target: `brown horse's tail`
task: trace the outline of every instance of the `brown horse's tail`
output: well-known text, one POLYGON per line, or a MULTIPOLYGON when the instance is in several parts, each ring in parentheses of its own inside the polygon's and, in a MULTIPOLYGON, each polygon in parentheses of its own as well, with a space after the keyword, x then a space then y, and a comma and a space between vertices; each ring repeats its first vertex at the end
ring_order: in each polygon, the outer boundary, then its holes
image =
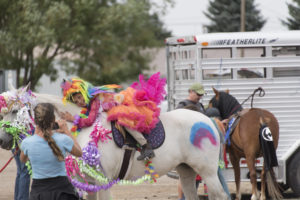
POLYGON ((259 134, 260 144, 262 151, 264 160, 264 164, 265 178, 267 186, 268 192, 272 199, 282 199, 282 194, 281 196, 280 188, 277 182, 273 168, 273 167, 278 166, 277 158, 276 154, 276 150, 274 147, 272 135, 270 130, 267 125, 270 121, 270 119, 268 118, 264 119, 260 116, 260 122, 261 126, 259 134))
POLYGON ((281 193, 280 191, 280 187, 277 182, 276 179, 275 174, 272 168, 268 170, 264 169, 266 170, 266 181, 268 192, 272 200, 273 199, 281 199, 283 198, 281 193))

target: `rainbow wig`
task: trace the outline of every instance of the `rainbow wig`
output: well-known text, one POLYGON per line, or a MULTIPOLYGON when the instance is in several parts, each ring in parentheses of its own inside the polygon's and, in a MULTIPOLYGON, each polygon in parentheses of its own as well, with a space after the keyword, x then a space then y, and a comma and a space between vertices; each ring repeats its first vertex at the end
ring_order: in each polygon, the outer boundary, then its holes
POLYGON ((66 80, 64 79, 61 85, 62 90, 63 94, 63 103, 69 102, 73 103, 73 99, 72 98, 73 94, 77 93, 81 93, 87 105, 89 104, 91 99, 98 94, 103 93, 113 93, 108 91, 108 90, 117 88, 121 88, 121 86, 114 84, 101 86, 99 87, 95 87, 90 83, 82 79, 78 78, 73 78, 66 80))

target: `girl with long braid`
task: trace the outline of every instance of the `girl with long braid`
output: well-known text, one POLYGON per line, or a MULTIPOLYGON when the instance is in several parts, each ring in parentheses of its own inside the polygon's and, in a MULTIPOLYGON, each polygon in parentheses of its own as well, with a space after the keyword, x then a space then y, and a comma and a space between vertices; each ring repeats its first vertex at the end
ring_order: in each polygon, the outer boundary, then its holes
POLYGON ((34 135, 23 140, 21 147, 21 154, 20 158, 22 162, 26 162, 29 158, 32 166, 32 174, 33 180, 30 195, 30 200, 78 200, 79 198, 72 185, 69 181, 66 174, 64 158, 67 152, 68 152, 75 156, 80 157, 82 154, 81 148, 69 130, 65 120, 59 120, 58 123, 59 128, 53 132, 55 121, 55 114, 54 116, 55 107, 49 103, 40 103, 35 107, 34 112, 35 119, 34 119, 36 126, 34 135))

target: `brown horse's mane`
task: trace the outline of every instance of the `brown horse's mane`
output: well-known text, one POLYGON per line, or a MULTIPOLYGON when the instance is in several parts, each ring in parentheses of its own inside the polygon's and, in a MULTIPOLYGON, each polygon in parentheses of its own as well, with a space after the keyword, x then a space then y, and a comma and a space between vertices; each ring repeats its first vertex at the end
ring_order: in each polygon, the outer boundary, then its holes
POLYGON ((219 97, 218 101, 215 95, 210 101, 210 102, 214 108, 215 106, 220 111, 221 117, 222 119, 226 119, 230 117, 233 114, 243 109, 241 105, 236 98, 226 92, 220 91, 219 93, 219 97))

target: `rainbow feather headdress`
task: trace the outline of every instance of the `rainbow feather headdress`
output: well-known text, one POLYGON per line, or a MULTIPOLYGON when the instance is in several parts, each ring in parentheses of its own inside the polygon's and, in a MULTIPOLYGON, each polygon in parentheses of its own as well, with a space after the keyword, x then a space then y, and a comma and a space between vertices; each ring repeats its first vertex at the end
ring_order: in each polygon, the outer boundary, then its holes
POLYGON ((112 93, 111 91, 107 91, 109 90, 117 88, 121 88, 121 86, 115 84, 105 85, 97 87, 94 86, 90 83, 79 78, 73 78, 65 80, 61 83, 61 86, 63 94, 63 101, 64 103, 69 102, 73 102, 72 99, 72 95, 75 93, 80 93, 82 94, 86 104, 89 104, 91 99, 96 95, 102 93, 112 93))

